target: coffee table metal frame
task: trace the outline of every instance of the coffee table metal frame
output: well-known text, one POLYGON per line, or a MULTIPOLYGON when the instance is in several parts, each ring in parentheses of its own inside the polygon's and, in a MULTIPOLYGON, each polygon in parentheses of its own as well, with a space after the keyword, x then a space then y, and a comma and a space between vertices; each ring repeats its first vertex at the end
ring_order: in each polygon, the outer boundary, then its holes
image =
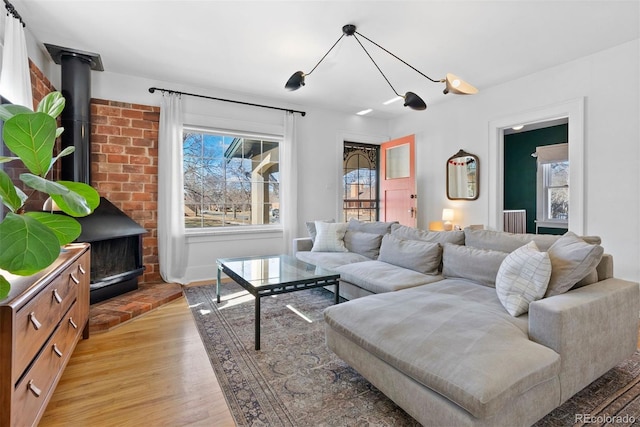
POLYGON ((316 266, 300 261, 293 257, 285 255, 278 255, 276 256, 265 256, 216 259, 217 269, 216 294, 217 303, 221 302, 220 296, 221 274, 224 273, 255 297, 255 350, 260 350, 260 298, 267 296, 282 294, 302 290, 335 285, 335 304, 339 303, 339 283, 340 273, 321 275, 313 275, 312 277, 279 283, 265 284, 260 284, 256 286, 240 274, 228 267, 229 263, 283 257, 289 258, 296 266, 304 267, 307 272, 310 266, 315 269, 316 266))

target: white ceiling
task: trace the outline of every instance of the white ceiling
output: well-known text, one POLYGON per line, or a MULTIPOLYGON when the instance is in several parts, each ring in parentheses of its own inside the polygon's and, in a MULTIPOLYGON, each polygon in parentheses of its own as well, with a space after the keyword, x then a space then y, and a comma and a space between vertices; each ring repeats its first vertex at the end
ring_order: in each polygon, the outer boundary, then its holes
MULTIPOLYGON (((413 112, 399 103, 383 106, 394 94, 353 37, 345 37, 313 74, 307 77, 306 86, 295 92, 285 91, 284 84, 292 73, 299 70, 308 72, 340 36, 344 24, 355 24, 359 31, 434 79, 443 78, 448 71, 457 74, 480 90, 638 38, 640 34, 640 4, 639 0, 617 1, 564 0, 560 1, 298 1, 250 1, 52 0, 11 0, 35 38, 42 42, 100 54, 106 71, 198 87, 204 94, 216 96, 216 89, 251 94, 301 106, 315 106, 355 113, 366 108, 374 108, 372 116, 387 117, 397 114, 427 114, 413 112)), ((364 44, 399 93, 414 91, 431 106, 446 99, 442 93, 443 85, 432 83, 377 48, 364 44)))

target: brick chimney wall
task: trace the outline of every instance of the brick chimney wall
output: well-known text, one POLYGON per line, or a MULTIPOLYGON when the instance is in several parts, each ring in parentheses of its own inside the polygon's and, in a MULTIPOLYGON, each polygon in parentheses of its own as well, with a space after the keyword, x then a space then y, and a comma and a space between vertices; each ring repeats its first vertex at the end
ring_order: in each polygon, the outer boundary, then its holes
POLYGON ((96 190, 148 231, 143 237, 143 260, 145 271, 141 279, 142 283, 161 281, 158 263, 157 236, 158 148, 159 107, 97 99, 91 99, 91 184, 96 190))

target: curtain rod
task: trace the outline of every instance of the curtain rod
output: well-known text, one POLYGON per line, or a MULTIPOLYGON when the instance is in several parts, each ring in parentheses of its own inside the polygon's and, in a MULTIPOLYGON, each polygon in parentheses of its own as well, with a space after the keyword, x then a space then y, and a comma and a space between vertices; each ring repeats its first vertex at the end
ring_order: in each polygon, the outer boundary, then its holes
POLYGON ((259 104, 252 103, 234 100, 225 99, 197 94, 190 93, 173 90, 154 87, 150 87, 148 92, 153 93, 157 90, 163 92, 174 93, 179 94, 214 100, 239 104, 258 107, 277 110, 300 114, 304 117, 307 112, 290 109, 259 104))
POLYGON ((22 18, 15 8, 8 0, 4 0, 5 5, 7 10, 7 13, 10 14, 15 18, 19 20, 23 27, 26 27, 26 25, 22 18))

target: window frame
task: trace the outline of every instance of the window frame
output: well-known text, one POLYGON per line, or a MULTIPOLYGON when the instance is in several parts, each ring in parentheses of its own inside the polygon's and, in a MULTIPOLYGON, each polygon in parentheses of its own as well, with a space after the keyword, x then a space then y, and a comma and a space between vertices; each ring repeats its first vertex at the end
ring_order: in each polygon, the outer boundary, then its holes
POLYGON ((546 146, 541 146, 536 148, 536 154, 538 158, 537 165, 537 184, 536 193, 537 199, 536 232, 538 228, 568 228, 570 211, 565 220, 550 218, 550 199, 552 190, 560 188, 565 188, 568 196, 570 187, 569 174, 567 174, 567 184, 563 185, 550 185, 551 179, 552 169, 551 165, 559 163, 567 163, 567 168, 570 168, 568 152, 568 145, 564 143, 546 146), (565 146, 565 155, 559 155, 556 147, 565 146))
MULTIPOLYGON (((284 229, 284 224, 282 215, 280 213, 279 222, 275 224, 256 224, 192 227, 187 227, 183 220, 183 225, 186 236, 228 235, 233 234, 282 233, 284 229)), ((283 173, 282 168, 283 164, 281 162, 284 139, 284 135, 251 131, 233 130, 215 127, 207 127, 185 124, 182 129, 183 141, 185 133, 196 133, 238 138, 266 140, 272 142, 277 142, 279 155, 279 187, 282 183, 283 173)), ((184 169, 185 161, 183 156, 182 163, 184 175, 184 169)), ((282 212, 282 204, 280 200, 279 212, 282 212)), ((184 203, 186 207, 186 199, 184 203)))

